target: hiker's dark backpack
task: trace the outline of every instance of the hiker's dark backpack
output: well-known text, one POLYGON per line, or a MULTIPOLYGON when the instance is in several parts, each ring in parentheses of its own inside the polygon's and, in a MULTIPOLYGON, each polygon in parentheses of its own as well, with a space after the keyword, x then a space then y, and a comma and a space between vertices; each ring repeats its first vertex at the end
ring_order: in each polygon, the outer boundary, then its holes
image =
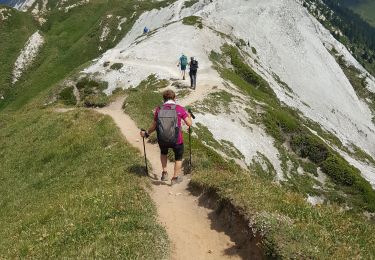
POLYGON ((157 126, 157 136, 159 145, 165 147, 174 148, 177 142, 179 133, 178 120, 177 112, 176 109, 176 105, 171 105, 169 110, 166 106, 161 106, 161 107, 158 113, 157 126))
POLYGON ((193 60, 192 62, 191 60, 190 70, 194 72, 197 72, 198 68, 198 61, 197 60, 193 60))

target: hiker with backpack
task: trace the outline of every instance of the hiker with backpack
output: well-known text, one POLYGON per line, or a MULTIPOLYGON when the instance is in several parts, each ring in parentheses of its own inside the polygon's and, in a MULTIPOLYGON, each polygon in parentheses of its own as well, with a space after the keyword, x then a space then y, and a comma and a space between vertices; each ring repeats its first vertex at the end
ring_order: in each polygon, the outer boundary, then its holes
POLYGON ((181 172, 183 155, 184 151, 184 146, 182 130, 182 121, 184 121, 186 125, 190 127, 192 124, 192 119, 190 113, 187 112, 184 107, 176 104, 176 95, 174 91, 170 90, 163 91, 164 104, 161 106, 156 108, 153 122, 148 131, 141 131, 141 136, 146 138, 150 134, 155 131, 157 132, 157 138, 161 153, 160 157, 162 166, 162 172, 161 181, 168 181, 167 162, 168 149, 173 149, 175 158, 174 176, 171 179, 171 185, 182 182, 181 172))
POLYGON ((189 74, 191 82, 191 88, 195 90, 196 89, 197 75, 197 71, 199 67, 198 65, 198 61, 193 57, 191 57, 191 62, 190 60, 189 67, 190 69, 189 74))
POLYGON ((187 55, 186 57, 183 53, 179 59, 179 64, 178 62, 177 67, 180 67, 181 71, 181 74, 183 78, 183 80, 185 80, 186 74, 186 70, 188 63, 187 55))

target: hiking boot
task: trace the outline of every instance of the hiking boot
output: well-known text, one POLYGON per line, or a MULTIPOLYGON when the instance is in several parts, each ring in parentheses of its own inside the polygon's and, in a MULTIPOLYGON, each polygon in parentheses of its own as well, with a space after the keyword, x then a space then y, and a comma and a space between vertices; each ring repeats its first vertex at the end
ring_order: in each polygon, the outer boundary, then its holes
POLYGON ((183 76, 183 80, 185 80, 185 76, 183 76))
POLYGON ((176 176, 178 177, 173 177, 171 180, 171 185, 177 184, 182 182, 183 178, 180 176, 176 176))
POLYGON ((166 172, 162 172, 161 181, 167 181, 168 179, 168 173, 166 172))

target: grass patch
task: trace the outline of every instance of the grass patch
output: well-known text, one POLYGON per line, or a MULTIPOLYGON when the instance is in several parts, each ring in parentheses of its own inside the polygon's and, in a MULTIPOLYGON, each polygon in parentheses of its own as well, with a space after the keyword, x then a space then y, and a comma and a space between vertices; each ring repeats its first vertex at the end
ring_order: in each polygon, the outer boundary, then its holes
POLYGON ((100 82, 95 80, 88 77, 84 77, 77 82, 76 86, 79 91, 81 100, 86 107, 103 107, 109 104, 110 100, 110 99, 107 95, 102 92, 108 87, 106 82, 100 82))
POLYGON ((119 70, 123 67, 123 63, 115 63, 111 65, 110 68, 110 69, 115 70, 119 70))
POLYGON ((68 88, 64 88, 59 94, 58 99, 64 104, 68 106, 75 106, 77 103, 76 96, 75 98, 74 91, 74 87, 66 87, 68 88))
POLYGON ((184 17, 182 21, 183 24, 185 25, 194 26, 200 29, 203 29, 202 18, 197 16, 187 16, 189 17, 184 17))
POLYGON ((187 0, 186 2, 185 0, 184 7, 184 8, 188 8, 199 2, 199 0, 187 0))
POLYGON ((243 60, 243 58, 236 47, 228 45, 224 45, 222 49, 224 55, 230 58, 231 65, 233 66, 234 72, 238 75, 249 84, 263 92, 271 96, 276 96, 272 89, 266 81, 260 76, 247 64, 243 60))
POLYGON ((362 74, 357 68, 352 65, 347 65, 343 57, 341 56, 334 55, 338 63, 346 76, 350 82, 353 88, 357 94, 359 98, 360 98, 365 102, 366 102, 370 109, 371 109, 373 116, 375 116, 375 93, 371 92, 367 87, 366 77, 361 75, 362 74))
POLYGON ((362 161, 366 161, 372 163, 374 166, 375 164, 375 159, 367 153, 357 146, 353 144, 352 143, 351 147, 353 150, 352 154, 351 152, 350 154, 356 158, 362 161))
POLYGON ((272 164, 266 156, 258 152, 256 157, 252 159, 252 162, 249 168, 253 173, 257 174, 258 177, 264 178, 271 181, 275 179, 276 172, 272 164))
POLYGON ((234 96, 226 91, 217 91, 219 92, 215 92, 208 94, 208 96, 203 100, 194 104, 194 109, 195 111, 199 111, 199 113, 210 113, 216 115, 223 113, 230 113, 230 105, 232 102, 234 98, 234 96))
POLYGON ((143 173, 143 160, 137 151, 124 142, 120 132, 109 117, 99 115, 90 111, 78 110, 70 113, 56 113, 45 111, 34 111, 24 114, 16 114, 0 115, 0 144, 2 148, 0 152, 1 169, 0 178, 0 205, 2 209, 0 213, 0 258, 6 259, 23 258, 41 259, 46 258, 67 258, 152 259, 166 259, 168 252, 168 241, 166 233, 156 220, 156 209, 144 187, 149 181, 139 176, 143 173))
POLYGON ((104 107, 108 105, 110 101, 110 99, 107 95, 103 93, 99 93, 99 94, 90 95, 85 98, 84 103, 86 107, 100 107, 98 108, 104 107))
MULTIPOLYGON (((286 90, 290 93, 294 93, 294 91, 290 88, 288 84, 281 80, 279 76, 278 75, 274 73, 273 76, 274 78, 280 86, 286 90)), ((304 105, 308 106, 307 104, 304 105)))

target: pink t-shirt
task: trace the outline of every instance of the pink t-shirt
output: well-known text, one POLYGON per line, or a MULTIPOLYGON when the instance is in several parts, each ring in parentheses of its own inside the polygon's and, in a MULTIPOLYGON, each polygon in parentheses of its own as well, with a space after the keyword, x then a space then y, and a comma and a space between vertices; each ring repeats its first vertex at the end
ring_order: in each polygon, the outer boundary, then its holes
MULTIPOLYGON (((172 105, 176 105, 176 109, 178 120, 178 126, 180 130, 179 132, 178 139, 176 144, 178 145, 183 143, 182 124, 182 120, 185 120, 188 116, 188 114, 184 107, 177 105, 173 102, 171 101, 169 101, 165 103, 164 102, 163 107, 170 110, 172 105)), ((154 117, 154 119, 157 123, 158 117, 158 113, 160 110, 160 108, 158 106, 155 110, 154 117)))

